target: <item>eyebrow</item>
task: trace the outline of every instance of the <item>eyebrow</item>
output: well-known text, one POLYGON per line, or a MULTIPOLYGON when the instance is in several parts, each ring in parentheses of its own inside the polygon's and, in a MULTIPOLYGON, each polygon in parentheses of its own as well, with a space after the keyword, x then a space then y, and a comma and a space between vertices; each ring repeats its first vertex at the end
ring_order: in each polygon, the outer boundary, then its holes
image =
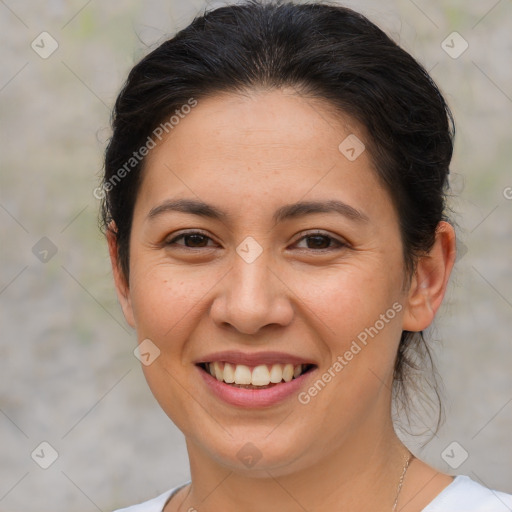
MULTIPOLYGON (((296 218, 317 213, 337 213, 350 219, 359 222, 368 222, 369 218, 365 213, 339 200, 328 200, 324 201, 305 201, 284 205, 274 212, 273 219, 275 223, 279 223, 289 219, 296 218)), ((180 212, 223 221, 228 220, 230 216, 226 213, 214 206, 195 199, 179 199, 175 200, 167 200, 150 210, 147 218, 152 219, 165 213, 172 212, 180 212)))

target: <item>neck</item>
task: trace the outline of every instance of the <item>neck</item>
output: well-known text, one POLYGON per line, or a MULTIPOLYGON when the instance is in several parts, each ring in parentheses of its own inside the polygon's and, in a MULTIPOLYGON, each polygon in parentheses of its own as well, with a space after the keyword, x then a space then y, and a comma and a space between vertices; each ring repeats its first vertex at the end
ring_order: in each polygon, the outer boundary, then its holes
MULTIPOLYGON (((187 439, 192 481, 191 489, 179 510, 200 510, 206 512, 222 510, 229 512, 243 510, 249 512, 264 510, 279 510, 283 512, 295 512, 299 510, 368 510, 388 512, 392 510, 405 461, 407 450, 397 437, 390 420, 384 429, 371 422, 366 426, 359 426, 325 456, 310 462, 311 458, 301 464, 295 461, 293 470, 288 466, 263 468, 257 473, 240 473, 218 464, 187 439)), ((310 453, 316 452, 311 448, 310 453)))

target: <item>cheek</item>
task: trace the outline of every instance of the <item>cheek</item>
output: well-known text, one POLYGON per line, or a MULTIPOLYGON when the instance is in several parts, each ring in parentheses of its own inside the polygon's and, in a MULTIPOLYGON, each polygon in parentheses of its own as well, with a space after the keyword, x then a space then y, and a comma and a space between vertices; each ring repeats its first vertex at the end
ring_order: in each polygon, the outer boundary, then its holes
POLYGON ((132 277, 131 286, 131 294, 132 306, 139 339, 149 338, 163 349, 172 351, 180 345, 179 340, 184 340, 193 326, 197 324, 199 317, 204 314, 206 305, 205 294, 215 286, 219 279, 211 268, 203 267, 185 268, 181 266, 164 263, 148 261, 136 269, 132 277))
MULTIPOLYGON (((340 341, 357 335, 366 328, 372 326, 394 303, 402 300, 399 276, 389 268, 384 272, 378 270, 378 265, 352 265, 333 269, 332 272, 319 272, 315 274, 308 273, 301 277, 301 298, 323 322, 331 336, 340 335, 340 341)), ((396 310, 391 313, 395 317, 396 310)))
POLYGON ((363 408, 377 396, 382 385, 392 377, 394 362, 402 328, 401 320, 404 308, 401 290, 401 274, 390 269, 386 272, 379 271, 377 266, 369 265, 339 271, 326 279, 317 281, 317 286, 313 287, 313 281, 306 281, 303 289, 308 296, 303 299, 311 304, 316 316, 322 320, 321 327, 323 343, 329 356, 326 366, 325 380, 333 383, 328 385, 330 397, 327 402, 337 404, 331 412, 335 415, 347 408, 363 408))

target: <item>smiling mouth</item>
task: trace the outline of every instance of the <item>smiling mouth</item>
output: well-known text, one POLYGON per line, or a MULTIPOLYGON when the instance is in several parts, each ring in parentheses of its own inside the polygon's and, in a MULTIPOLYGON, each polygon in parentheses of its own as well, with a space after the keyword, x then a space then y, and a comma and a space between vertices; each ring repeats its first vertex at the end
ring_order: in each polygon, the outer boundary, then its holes
POLYGON ((290 363, 266 365, 264 364, 251 367, 245 365, 237 364, 221 361, 201 363, 197 365, 204 371, 219 381, 234 387, 249 389, 266 389, 284 383, 289 382, 316 368, 315 364, 302 364, 294 365, 290 363))

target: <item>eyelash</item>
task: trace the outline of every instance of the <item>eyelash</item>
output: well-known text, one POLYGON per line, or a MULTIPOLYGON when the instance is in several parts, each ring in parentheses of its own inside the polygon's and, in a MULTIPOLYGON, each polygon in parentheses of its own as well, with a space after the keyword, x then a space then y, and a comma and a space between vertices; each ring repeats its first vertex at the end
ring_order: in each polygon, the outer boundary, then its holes
MULTIPOLYGON (((332 247, 320 249, 302 248, 302 250, 305 250, 317 252, 322 252, 342 249, 350 246, 345 242, 343 242, 327 234, 318 231, 318 232, 307 233, 300 238, 294 243, 298 243, 308 238, 321 237, 335 243, 338 247, 332 247)), ((180 234, 172 239, 164 242, 165 246, 179 245, 182 248, 189 250, 194 250, 207 248, 212 246, 200 247, 188 247, 182 244, 176 244, 176 241, 187 236, 194 235, 199 235, 207 239, 212 240, 211 237, 200 231, 189 231, 180 234)))

